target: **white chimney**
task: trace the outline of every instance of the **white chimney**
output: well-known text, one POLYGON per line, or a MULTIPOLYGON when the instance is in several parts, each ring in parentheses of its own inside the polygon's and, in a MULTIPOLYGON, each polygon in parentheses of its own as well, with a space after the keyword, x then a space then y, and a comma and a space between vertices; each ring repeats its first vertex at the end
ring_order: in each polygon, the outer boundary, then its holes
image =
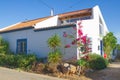
POLYGON ((52 7, 51 12, 51 16, 54 16, 54 11, 52 7))

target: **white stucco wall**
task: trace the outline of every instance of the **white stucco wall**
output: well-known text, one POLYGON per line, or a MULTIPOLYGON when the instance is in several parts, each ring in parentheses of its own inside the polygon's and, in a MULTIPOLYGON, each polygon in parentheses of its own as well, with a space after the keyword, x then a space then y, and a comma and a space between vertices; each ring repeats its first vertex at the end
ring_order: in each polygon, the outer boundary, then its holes
MULTIPOLYGON (((61 38, 63 44, 62 45, 62 46, 61 50, 64 55, 65 60, 66 59, 71 57, 75 57, 77 56, 76 53, 77 55, 77 50, 76 46, 71 47, 73 48, 64 49, 63 46, 66 44, 64 43, 69 44, 71 43, 70 39, 65 39, 63 36, 63 32, 66 32, 71 33, 73 31, 72 27, 68 28, 63 28, 55 29, 40 31, 35 32, 34 29, 30 29, 17 31, 10 32, 2 34, 1 34, 5 40, 9 41, 10 45, 10 49, 14 52, 16 52, 16 48, 17 44, 16 44, 17 39, 27 39, 27 52, 30 53, 34 53, 40 57, 46 57, 48 53, 51 50, 48 47, 47 42, 48 38, 55 34, 58 34, 61 38), (65 53, 67 54, 64 54, 65 53)), ((103 24, 101 25, 103 25, 104 35, 105 35, 107 31, 108 33, 108 30, 101 13, 98 6, 94 6, 96 7, 93 7, 92 15, 92 19, 86 20, 82 20, 83 30, 84 35, 86 35, 92 39, 92 53, 95 53, 100 54, 100 49, 99 51, 98 46, 100 46, 100 40, 101 40, 103 36, 101 37, 99 33, 99 18, 101 18, 103 24)), ((55 17, 48 18, 48 19, 36 24, 34 27, 35 27, 35 29, 48 27, 55 26, 55 27, 59 26, 61 22, 60 21, 59 19, 58 21, 58 16, 53 16, 55 17)))
POLYGON ((56 16, 52 17, 38 23, 34 26, 36 30, 37 29, 40 28, 44 28, 54 26, 60 25, 60 23, 58 19, 58 18, 57 14, 56 16))
POLYGON ((66 49, 63 48, 65 44, 69 43, 70 41, 71 43, 70 39, 67 39, 63 37, 63 33, 64 31, 69 32, 71 32, 73 30, 71 26, 70 28, 63 28, 50 30, 38 31, 35 32, 33 29, 23 30, 19 31, 15 31, 7 33, 1 34, 5 40, 9 41, 10 45, 10 48, 12 52, 16 53, 17 43, 17 39, 27 39, 27 53, 34 53, 38 56, 41 57, 45 57, 49 54, 48 53, 50 50, 47 43, 48 38, 55 34, 58 34, 60 37, 62 41, 62 45, 61 46, 62 48, 60 49, 64 55, 64 59, 71 58, 72 56, 76 56, 76 48, 72 48, 66 49), (64 41, 67 40, 67 42, 64 41))
POLYGON ((99 6, 95 6, 94 8, 93 6, 93 15, 96 22, 97 20, 99 25, 100 23, 102 26, 103 28, 103 33, 104 31, 103 36, 105 36, 109 31, 103 17, 100 9, 99 6), (101 19, 102 23, 102 24, 100 22, 101 19))
POLYGON ((107 32, 109 32, 105 23, 102 15, 98 6, 97 6, 93 7, 92 11, 93 9, 92 14, 92 19, 84 20, 82 20, 83 30, 84 35, 88 34, 86 35, 92 39, 92 53, 102 54, 100 53, 100 49, 97 48, 100 47, 100 40, 102 40, 103 36, 105 36, 107 32), (102 37, 100 34, 99 29, 100 20, 99 22, 100 18, 102 21, 103 33, 102 37))
POLYGON ((92 53, 95 53, 100 54, 100 50, 99 52, 98 47, 100 45, 99 36, 99 25, 97 21, 98 20, 92 19, 88 20, 83 20, 82 23, 83 27, 83 31, 84 35, 86 35, 91 38, 92 42, 92 53))

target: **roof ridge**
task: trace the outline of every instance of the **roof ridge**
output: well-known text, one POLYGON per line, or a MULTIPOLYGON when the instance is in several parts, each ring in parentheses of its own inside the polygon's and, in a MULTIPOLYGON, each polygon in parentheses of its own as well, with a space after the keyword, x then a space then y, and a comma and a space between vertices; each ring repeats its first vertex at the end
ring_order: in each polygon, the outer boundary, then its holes
POLYGON ((59 15, 66 14, 76 12, 80 11, 89 10, 93 8, 86 8, 84 9, 78 10, 66 12, 64 13, 56 14, 59 15))
POLYGON ((13 30, 19 29, 26 28, 29 26, 29 27, 33 27, 33 25, 37 23, 45 20, 55 16, 58 16, 59 20, 61 17, 61 19, 65 17, 65 18, 71 16, 76 15, 80 13, 87 13, 87 11, 90 15, 92 8, 85 8, 87 9, 77 10, 68 12, 57 14, 53 16, 47 16, 39 18, 28 20, 14 24, 4 28, 0 29, 0 31, 4 31, 2 32, 13 30), (67 14, 68 14, 68 15, 67 16, 67 14))
MULTIPOLYGON (((54 15, 55 16, 58 15, 59 17, 59 15, 71 13, 80 11, 84 10, 82 11, 86 10, 91 9, 93 8, 87 8, 85 9, 72 11, 61 13, 54 15)), ((38 18, 25 21, 21 22, 24 23, 26 23, 27 22, 36 20, 44 18, 53 17, 53 16, 46 16, 44 17, 38 18)))
POLYGON ((38 20, 44 18, 48 18, 52 16, 47 16, 45 17, 44 17, 33 19, 21 22, 24 23, 31 21, 38 20))
POLYGON ((6 27, 0 29, 0 31, 11 27, 19 24, 23 22, 19 22, 17 23, 16 23, 6 27))

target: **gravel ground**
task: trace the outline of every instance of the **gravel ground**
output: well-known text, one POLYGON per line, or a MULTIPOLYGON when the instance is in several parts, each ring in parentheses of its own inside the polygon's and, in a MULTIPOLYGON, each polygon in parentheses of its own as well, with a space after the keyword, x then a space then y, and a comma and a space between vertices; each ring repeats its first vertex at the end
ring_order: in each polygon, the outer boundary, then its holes
MULTIPOLYGON (((72 77, 68 79, 73 80, 120 80, 120 62, 112 62, 109 66, 108 68, 98 71, 91 72, 89 73, 85 76, 78 77, 76 76, 70 76, 72 77)), ((17 70, 10 69, 6 68, 0 67, 0 80, 66 80, 64 79, 53 77, 48 76, 39 74, 30 73, 17 70)))
POLYGON ((17 70, 10 69, 6 68, 0 67, 0 80, 64 80, 66 79, 62 79, 48 76, 39 74, 30 73, 17 70))
MULTIPOLYGON (((120 62, 111 62, 113 63, 109 64, 109 67, 105 69, 98 71, 96 71, 87 75, 86 77, 92 80, 120 80, 120 62)), ((87 79, 86 78, 86 80, 87 80, 87 79)))

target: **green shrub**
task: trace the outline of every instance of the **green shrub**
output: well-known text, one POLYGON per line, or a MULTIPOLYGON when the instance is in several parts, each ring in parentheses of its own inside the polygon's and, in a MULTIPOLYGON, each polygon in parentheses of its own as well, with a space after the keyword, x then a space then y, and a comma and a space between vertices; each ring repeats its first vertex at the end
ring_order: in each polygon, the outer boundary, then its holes
POLYGON ((9 45, 7 41, 5 41, 1 36, 0 38, 0 66, 12 67, 17 68, 22 68, 26 69, 27 67, 27 69, 31 67, 32 63, 36 61, 37 60, 35 55, 31 54, 25 55, 27 54, 16 54, 16 55, 11 53, 9 50, 9 45))
POLYGON ((59 63, 57 62, 61 61, 62 55, 60 51, 58 51, 58 47, 62 46, 61 45, 61 41, 60 37, 56 34, 52 36, 47 40, 48 45, 52 51, 50 53, 49 51, 48 58, 48 62, 53 63, 59 63))
POLYGON ((17 61, 17 67, 22 68, 28 68, 28 66, 32 65, 34 61, 35 63, 36 59, 36 56, 32 54, 27 54, 29 55, 22 54, 24 55, 16 55, 17 61))
POLYGON ((59 63, 57 62, 61 61, 62 54, 61 56, 61 54, 58 50, 54 52, 50 52, 48 55, 48 62, 53 63, 59 63))
POLYGON ((88 62, 88 61, 84 59, 81 59, 77 61, 77 63, 78 65, 83 67, 87 66, 88 62))
POLYGON ((15 63, 14 57, 16 56, 13 55, 6 55, 4 60, 6 61, 4 61, 6 66, 9 66, 14 67, 15 66, 14 62, 15 63))
POLYGON ((6 41, 0 36, 0 54, 7 54, 9 51, 9 43, 6 41))
POLYGON ((14 62, 16 62, 15 57, 13 54, 7 54, 5 55, 0 55, 0 65, 2 66, 11 67, 15 67, 16 63, 14 62))
POLYGON ((8 54, 4 55, 0 55, 0 65, 3 66, 14 68, 19 68, 26 69, 30 69, 34 61, 35 62, 37 60, 35 55, 31 54, 26 55, 24 54, 15 54, 17 55, 11 54, 8 54))
POLYGON ((5 63, 4 64, 5 56, 6 55, 1 55, 0 53, 0 65, 4 65, 5 63))
POLYGON ((89 67, 96 70, 100 70, 106 68, 108 64, 108 61, 101 56, 97 54, 90 54, 89 56, 90 58, 89 63, 89 67))

